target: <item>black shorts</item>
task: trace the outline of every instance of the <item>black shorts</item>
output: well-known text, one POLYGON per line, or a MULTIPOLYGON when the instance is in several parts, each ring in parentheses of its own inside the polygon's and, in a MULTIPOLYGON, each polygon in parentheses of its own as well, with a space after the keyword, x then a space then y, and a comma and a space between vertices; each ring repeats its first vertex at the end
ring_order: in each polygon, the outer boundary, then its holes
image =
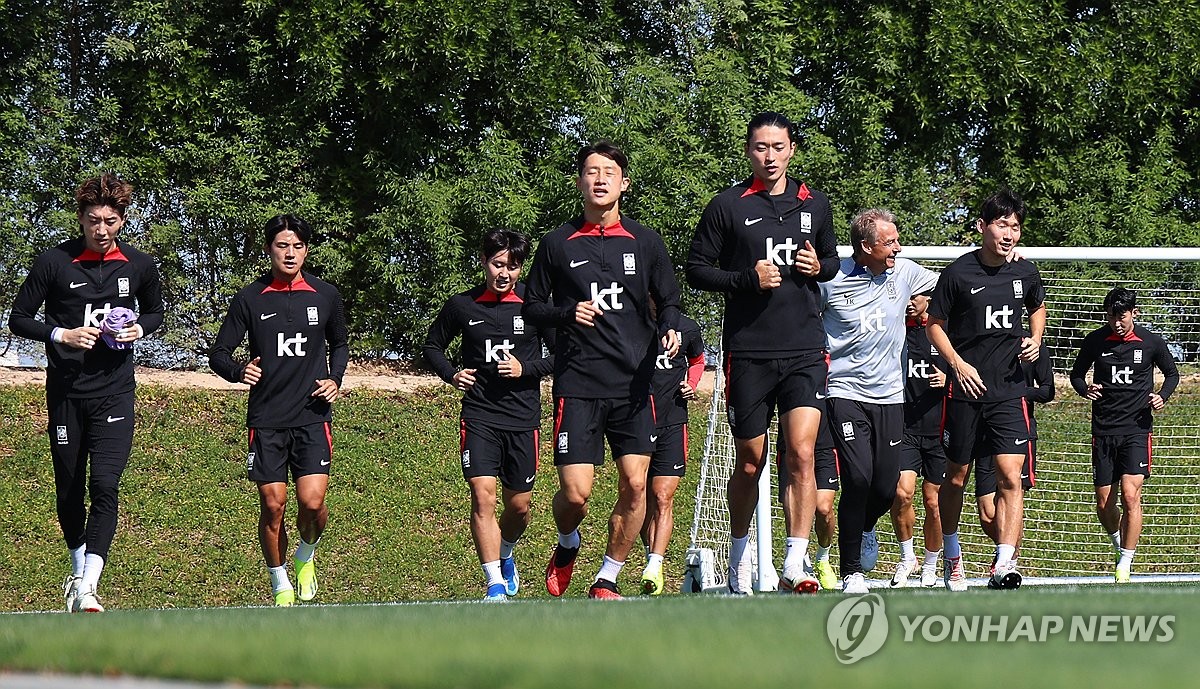
POLYGON ((135 393, 131 392, 95 398, 47 397, 48 427, 51 455, 57 471, 68 470, 67 475, 73 475, 91 457, 92 472, 111 473, 119 476, 126 468, 132 449, 135 416, 134 411, 135 393))
POLYGON ((460 419, 460 458, 464 479, 479 477, 498 477, 503 487, 516 492, 527 492, 532 490, 538 465, 539 441, 539 429, 511 430, 492 427, 478 420, 460 419))
POLYGON ((970 465, 973 459, 1000 454, 1026 454, 1030 435, 1028 408, 1023 397, 993 402, 978 402, 951 398, 946 401, 942 441, 945 448, 947 461, 962 465, 970 465))
POLYGON ((686 424, 673 425, 656 429, 656 446, 649 465, 648 478, 662 477, 681 477, 685 475, 688 452, 688 429, 686 424))
POLYGON ((878 404, 838 398, 834 398, 829 405, 828 425, 836 448, 838 461, 847 466, 863 468, 862 475, 873 476, 873 471, 864 468, 876 466, 898 467, 903 435, 903 404, 878 404))
POLYGON ((1092 461, 1094 486, 1098 487, 1120 483, 1122 475, 1140 475, 1148 477, 1151 469, 1152 441, 1151 433, 1123 435, 1098 435, 1092 437, 1092 461))
POLYGON ((900 455, 900 470, 914 472, 925 481, 931 484, 940 486, 944 480, 946 468, 946 455, 940 439, 935 436, 918 436, 905 433, 903 437, 900 455))
POLYGON ((728 419, 733 437, 739 439, 755 438, 766 433, 776 408, 782 414, 799 407, 813 407, 823 412, 828 372, 827 353, 823 350, 812 350, 793 357, 778 359, 754 359, 726 354, 724 363, 726 404, 728 419))
POLYGON ((289 468, 293 479, 312 474, 329 474, 332 456, 332 445, 331 424, 326 422, 289 428, 273 428, 249 429, 249 448, 246 467, 248 479, 260 483, 288 482, 289 468))
MULTIPOLYGON (((995 469, 994 456, 988 455, 977 459, 975 465, 975 494, 977 498, 995 493, 998 487, 995 469)), ((1027 491, 1033 488, 1036 482, 1035 470, 1036 464, 1036 439, 1031 439, 1027 445, 1028 449, 1021 471, 1021 478, 1022 488, 1027 491)))
POLYGON ((637 400, 605 398, 601 399, 561 397, 555 400, 554 434, 555 440, 554 462, 556 466, 590 463, 599 467, 605 460, 604 442, 606 438, 614 457, 629 455, 652 455, 657 440, 652 401, 648 396, 637 400))
MULTIPOLYGON (((828 415, 823 413, 814 447, 814 469, 816 489, 837 491, 840 486, 840 468, 837 451, 834 445, 827 423, 828 415)), ((779 477, 778 501, 783 502, 783 489, 785 482, 783 478, 787 474, 784 465, 785 445, 781 434, 776 440, 776 470, 779 477)))

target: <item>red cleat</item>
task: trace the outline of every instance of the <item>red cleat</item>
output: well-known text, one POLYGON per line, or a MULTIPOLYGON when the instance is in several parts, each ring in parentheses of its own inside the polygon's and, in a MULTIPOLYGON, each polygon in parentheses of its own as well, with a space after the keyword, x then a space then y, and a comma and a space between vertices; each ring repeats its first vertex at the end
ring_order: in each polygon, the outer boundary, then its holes
POLYGON ((554 597, 560 597, 565 593, 571 581, 575 561, 579 551, 578 548, 569 549, 556 545, 545 571, 546 590, 554 597))
POLYGON ((615 583, 604 579, 598 579, 593 584, 589 590, 588 596, 590 599, 609 600, 621 600, 623 597, 617 588, 615 583))

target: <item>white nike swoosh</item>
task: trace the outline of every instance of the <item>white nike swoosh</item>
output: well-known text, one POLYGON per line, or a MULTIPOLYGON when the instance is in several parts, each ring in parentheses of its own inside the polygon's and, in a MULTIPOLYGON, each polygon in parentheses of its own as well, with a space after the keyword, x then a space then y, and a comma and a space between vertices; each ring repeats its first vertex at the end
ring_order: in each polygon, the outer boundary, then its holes
POLYGON ((468 323, 469 326, 472 326, 484 323, 484 320, 469 320, 468 323))
POLYGON ((745 226, 751 226, 763 220, 763 218, 759 217, 760 218, 750 219, 749 218, 745 219, 745 226))
POLYGON ((649 436, 651 442, 656 442, 658 437, 657 435, 653 435, 649 436))
POLYGON ((1026 474, 1022 474, 1021 477, 1022 480, 1028 479, 1028 475, 1026 474))
POLYGON ((678 470, 684 468, 685 465, 683 464, 679 464, 672 467, 676 470, 678 470))
POLYGON ((1027 443, 1029 439, 1025 439, 1023 440, 1016 440, 1015 443, 1017 445, 1022 445, 1027 443))
POLYGON ((975 294, 985 289, 987 287, 985 286, 986 287, 982 287, 972 288, 970 290, 971 294, 975 294))
POLYGON ((79 283, 71 282, 70 285, 70 289, 76 289, 76 288, 84 286, 88 284, 87 282, 83 282, 79 283))
POLYGON ((889 445, 894 447, 894 446, 898 445, 903 441, 901 440, 898 440, 894 441, 889 441, 889 445))
POLYGON ((837 482, 837 479, 835 478, 829 478, 828 481, 828 483, 832 484, 837 482))
POLYGON ((123 417, 118 417, 109 416, 107 417, 107 421, 108 423, 112 423, 123 420, 127 417, 121 416, 123 417))
POLYGON ((572 260, 568 265, 572 268, 578 267, 585 264, 589 262, 589 260, 585 260, 579 261, 572 260))
POLYGON ((1103 352, 1102 354, 1101 352, 1101 357, 1113 356, 1113 352, 1103 352))
POLYGON ((266 320, 271 318, 277 315, 277 311, 276 313, 264 314, 260 314, 260 320, 266 320))
POLYGON ((320 462, 320 466, 328 466, 330 463, 331 462, 327 460, 323 460, 320 462))
POLYGON ((526 479, 525 478, 525 483, 532 483, 534 480, 535 476, 531 476, 526 479))
POLYGON ((827 395, 822 393, 815 393, 816 400, 817 399, 826 399, 827 395))
POLYGON ((1139 467, 1141 468, 1145 468, 1149 465, 1145 463, 1139 463, 1139 467))

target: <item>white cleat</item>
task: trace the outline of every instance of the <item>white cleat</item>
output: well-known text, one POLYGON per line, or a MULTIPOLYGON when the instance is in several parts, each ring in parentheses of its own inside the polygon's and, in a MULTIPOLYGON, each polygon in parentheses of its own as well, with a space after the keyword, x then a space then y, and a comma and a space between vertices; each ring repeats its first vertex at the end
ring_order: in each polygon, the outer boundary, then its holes
POLYGON ((962 592, 967 590, 967 584, 961 556, 952 558, 944 557, 944 583, 946 588, 951 591, 958 592, 962 592))
POLYGON ((879 545, 876 533, 873 528, 870 532, 863 532, 860 549, 860 564, 864 573, 872 571, 877 563, 879 554, 879 545))
POLYGON ((921 578, 921 587, 932 588, 938 586, 938 577, 936 569, 936 560, 935 562, 922 565, 921 578))
POLYGON ((733 595, 752 595, 752 563, 749 557, 743 557, 741 561, 735 565, 731 565, 728 569, 728 579, 727 584, 729 593, 733 595))
POLYGON ((915 557, 911 559, 902 559, 897 565, 893 576, 889 585, 894 588, 906 587, 910 576, 917 566, 917 561, 915 557))
POLYGON ((864 574, 860 573, 852 573, 844 578, 842 590, 844 594, 857 595, 869 594, 869 591, 864 574))
POLYGON ((73 612, 97 613, 104 612, 104 608, 100 603, 94 589, 89 591, 80 591, 74 603, 73 612))
POLYGON ((72 574, 68 574, 63 583, 65 607, 67 612, 73 612, 76 600, 79 594, 79 587, 82 581, 82 577, 72 574))

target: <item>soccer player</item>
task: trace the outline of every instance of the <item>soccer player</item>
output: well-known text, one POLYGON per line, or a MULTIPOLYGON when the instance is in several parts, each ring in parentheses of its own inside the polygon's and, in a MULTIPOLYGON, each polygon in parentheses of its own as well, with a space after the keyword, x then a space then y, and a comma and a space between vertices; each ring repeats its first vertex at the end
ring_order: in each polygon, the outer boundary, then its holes
POLYGON ((480 258, 485 277, 484 284, 450 297, 431 326, 423 350, 426 360, 443 381, 463 391, 460 431, 461 468, 471 494, 470 528, 486 581, 485 600, 503 601, 519 592, 519 578, 513 551, 530 522, 530 505, 539 456, 540 378, 552 372, 553 357, 543 357, 543 334, 535 325, 526 323, 521 311, 524 304, 525 285, 518 281, 531 247, 527 235, 510 230, 497 229, 486 232, 481 243, 480 258), (446 349, 461 334, 461 369, 447 360, 446 349), (497 479, 501 485, 504 510, 496 523, 497 479))
POLYGON ((906 339, 905 316, 911 295, 933 289, 939 276, 907 259, 898 258, 901 248, 894 215, 883 209, 866 209, 851 221, 850 238, 853 256, 842 261, 834 279, 821 284, 824 327, 829 343, 828 421, 841 464, 841 495, 838 506, 838 539, 843 593, 852 594, 868 593, 865 574, 873 568, 878 556, 878 542, 873 528, 880 517, 889 512, 895 498, 900 472, 900 447, 904 429, 905 343, 906 339))
POLYGON ((1151 469, 1153 412, 1163 409, 1179 382, 1179 373, 1162 337, 1133 321, 1139 316, 1135 291, 1119 287, 1109 291, 1103 303, 1108 323, 1085 336, 1070 374, 1070 381, 1076 392, 1092 401, 1092 463, 1098 518, 1119 554, 1114 577, 1119 584, 1128 581, 1143 522, 1141 488, 1151 469), (1164 377, 1161 387, 1154 392, 1154 370, 1156 366, 1164 377), (1090 368, 1093 372, 1091 384, 1086 382, 1085 376, 1090 368))
POLYGON ((945 475, 945 453, 941 443, 940 430, 946 380, 946 363, 929 342, 926 331, 929 293, 911 295, 906 311, 906 368, 904 422, 904 439, 900 447, 900 476, 891 512, 894 531, 901 548, 901 556, 891 581, 891 587, 904 587, 917 564, 913 543, 913 533, 916 521, 913 505, 918 477, 922 478, 922 495, 924 508, 923 537, 925 548, 920 580, 922 586, 931 587, 937 585, 936 566, 941 554, 942 535, 938 503, 939 489, 945 475))
POLYGON ((265 224, 264 249, 270 260, 270 271, 235 294, 208 360, 212 370, 227 380, 251 385, 246 416, 249 436, 246 476, 257 484, 260 501, 259 538, 277 606, 291 606, 297 597, 283 563, 289 538, 284 524, 289 470, 295 481, 299 543, 293 555, 300 600, 311 601, 317 593, 314 552, 329 517, 325 501, 332 458, 332 403, 337 400, 348 361, 348 336, 341 296, 335 287, 303 271, 314 231, 305 221, 293 215, 276 215, 265 224), (232 357, 244 339, 248 339, 249 361, 243 364, 232 357))
MULTIPOLYGON (((1055 394, 1052 358, 1046 351, 1035 362, 1022 362, 1021 367, 1026 383, 1025 398, 1029 416, 1030 438, 1021 472, 1022 489, 1026 494, 1034 487, 1036 479, 1037 427, 1035 406, 1053 401, 1055 394)), ((995 525, 995 501, 996 483, 994 459, 988 455, 976 459, 975 478, 975 488, 977 508, 982 529, 994 543, 999 543, 995 525)), ((996 588, 994 580, 988 580, 989 588, 996 588)), ((1017 560, 1017 553, 1012 559, 1017 560)))
POLYGON ((1020 476, 1030 438, 1022 363, 1037 360, 1046 321, 1045 288, 1034 263, 1010 258, 1019 241, 1026 210, 1023 200, 1005 189, 986 198, 976 225, 982 236, 981 247, 958 258, 942 271, 929 308, 928 338, 947 362, 952 377, 947 394, 943 439, 948 461, 946 475, 938 495, 943 531, 944 582, 949 591, 967 590, 958 532, 964 489, 973 458, 994 455, 997 476, 996 517, 998 540, 992 578, 999 588, 1017 588, 1022 580, 1013 559, 1022 532, 1023 498, 1020 476), (1030 337, 1023 336, 1022 311, 1028 312, 1030 337))
POLYGON ((652 382, 657 438, 654 452, 651 457, 647 480, 647 502, 645 519, 640 533, 647 550, 647 562, 642 577, 642 593, 649 595, 660 595, 664 585, 662 566, 673 529, 673 500, 680 481, 685 472, 688 453, 688 401, 694 399, 704 368, 704 342, 698 324, 682 314, 679 318, 679 333, 681 345, 675 356, 669 356, 660 344, 652 382))
POLYGON ((596 467, 604 464, 604 439, 608 440, 619 475, 618 496, 609 521, 609 536, 603 564, 589 591, 589 598, 620 599, 616 581, 645 519, 647 470, 655 445, 655 422, 650 387, 660 340, 671 358, 678 350, 679 289, 662 237, 619 212, 620 195, 629 187, 628 158, 618 147, 604 140, 582 147, 576 155, 577 187, 583 198, 583 214, 547 234, 539 245, 528 283, 523 314, 533 323, 556 328, 554 379, 555 462, 561 484, 551 503, 559 539, 544 574, 548 592, 560 597, 569 587, 580 543, 577 527, 586 515, 596 467), (657 309, 657 324, 651 316, 651 299, 657 309))
POLYGON ((118 485, 131 454, 134 426, 135 377, 132 343, 156 330, 164 320, 159 274, 152 258, 119 239, 131 200, 132 186, 110 172, 84 181, 74 193, 82 236, 48 249, 37 257, 13 303, 9 325, 14 335, 46 343, 48 432, 55 479, 57 516, 69 553, 71 569, 63 584, 67 612, 104 612, 96 592, 118 524, 118 485), (44 304, 44 319, 35 317, 44 304))
POLYGON ((813 593, 819 589, 818 581, 803 569, 815 508, 814 445, 825 404, 826 357, 817 283, 832 278, 837 271, 838 261, 830 202, 825 194, 786 174, 796 148, 791 122, 781 113, 763 112, 748 122, 744 151, 752 171, 751 177, 718 194, 706 207, 695 231, 686 265, 687 282, 698 289, 723 293, 725 304, 723 343, 727 408, 737 462, 728 484, 731 541, 728 582, 731 593, 750 594, 751 560, 746 554, 749 527, 758 498, 757 482, 767 458, 766 433, 772 416, 778 410, 786 461, 784 512, 788 539, 781 585, 796 592, 813 593))

